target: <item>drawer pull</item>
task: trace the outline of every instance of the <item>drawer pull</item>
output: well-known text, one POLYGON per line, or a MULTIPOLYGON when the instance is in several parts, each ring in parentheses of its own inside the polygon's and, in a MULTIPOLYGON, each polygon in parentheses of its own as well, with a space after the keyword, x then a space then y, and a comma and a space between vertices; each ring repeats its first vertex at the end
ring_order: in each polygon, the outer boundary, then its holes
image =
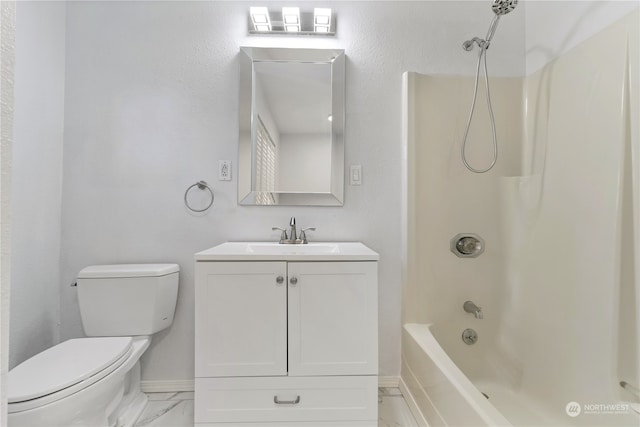
POLYGON ((279 400, 277 395, 274 395, 274 403, 280 405, 294 405, 300 403, 300 396, 298 395, 295 400, 279 400))

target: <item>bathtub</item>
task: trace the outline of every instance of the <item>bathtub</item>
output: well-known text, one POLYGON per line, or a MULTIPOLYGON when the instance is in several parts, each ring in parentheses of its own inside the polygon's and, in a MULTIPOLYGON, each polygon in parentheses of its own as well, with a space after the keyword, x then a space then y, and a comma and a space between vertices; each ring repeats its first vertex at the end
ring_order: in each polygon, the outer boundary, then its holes
POLYGON ((435 328, 430 324, 405 324, 402 333, 402 345, 403 351, 400 388, 408 404, 421 427, 451 426, 455 427, 476 426, 638 426, 640 421, 640 405, 613 398, 601 401, 616 409, 594 411, 589 405, 582 405, 583 415, 574 418, 569 413, 569 405, 575 403, 563 401, 556 402, 542 399, 523 388, 502 380, 487 366, 482 370, 489 374, 476 377, 477 372, 468 376, 454 363, 433 333, 435 328))
POLYGON ((405 324, 402 333, 403 358, 401 372, 401 388, 415 415, 422 427, 429 426, 512 426, 509 422, 490 402, 452 361, 431 332, 431 324, 405 324))

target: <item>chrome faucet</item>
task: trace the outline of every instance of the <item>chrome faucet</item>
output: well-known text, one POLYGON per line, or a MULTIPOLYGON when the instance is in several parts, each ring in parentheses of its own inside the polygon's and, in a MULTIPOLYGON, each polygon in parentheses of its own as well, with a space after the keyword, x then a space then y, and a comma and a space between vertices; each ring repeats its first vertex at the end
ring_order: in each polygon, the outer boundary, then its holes
POLYGON ((294 243, 298 240, 296 228, 296 222, 295 217, 291 217, 289 225, 291 227, 290 232, 290 241, 294 243))
POLYGON ((311 227, 303 228, 298 236, 295 217, 291 217, 289 224, 290 228, 291 226, 289 236, 284 228, 276 227, 272 227, 272 230, 280 230, 281 234, 279 242, 281 244, 307 244, 308 242, 305 231, 310 230, 315 231, 316 227, 311 227))
POLYGON ((464 302, 463 307, 464 311, 468 313, 470 313, 474 315, 476 319, 483 319, 483 315, 482 308, 478 306, 474 303, 472 301, 468 300, 469 301, 464 302))

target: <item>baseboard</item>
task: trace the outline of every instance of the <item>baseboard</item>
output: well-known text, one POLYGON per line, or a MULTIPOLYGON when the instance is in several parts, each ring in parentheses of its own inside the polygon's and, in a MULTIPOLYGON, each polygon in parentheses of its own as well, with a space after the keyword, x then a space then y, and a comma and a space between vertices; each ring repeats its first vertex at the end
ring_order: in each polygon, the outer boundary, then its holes
MULTIPOLYGON (((141 380, 141 391, 146 393, 163 392, 187 392, 194 391, 194 380, 141 380)), ((396 376, 378 376, 378 387, 393 388, 397 388, 399 385, 400 377, 396 376)))
POLYGON ((399 386, 400 377, 398 376, 379 376, 378 379, 378 387, 383 388, 398 388, 399 386))
POLYGON ((140 386, 142 392, 149 393, 172 392, 190 392, 194 391, 194 380, 142 380, 140 386))

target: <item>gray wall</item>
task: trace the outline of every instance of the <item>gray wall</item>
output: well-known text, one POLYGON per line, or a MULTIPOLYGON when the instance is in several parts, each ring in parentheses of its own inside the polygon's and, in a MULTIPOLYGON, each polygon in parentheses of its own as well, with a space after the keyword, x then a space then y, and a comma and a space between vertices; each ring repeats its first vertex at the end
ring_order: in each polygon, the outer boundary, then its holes
MULTIPOLYGON (((312 240, 360 240, 381 254, 379 277, 380 375, 398 375, 400 360, 401 261, 400 256, 401 197, 401 73, 407 69, 450 74, 474 72, 475 55, 468 56, 459 46, 464 38, 486 30, 492 15, 485 4, 452 2, 346 2, 332 3, 338 19, 338 36, 333 38, 248 37, 246 25, 249 2, 76 2, 68 4, 67 39, 61 298, 62 338, 82 335, 75 290, 67 286, 81 268, 90 264, 128 262, 178 262, 181 267, 180 295, 173 327, 156 338, 145 358, 144 379, 187 379, 193 377, 193 253, 228 240, 276 240, 279 236, 270 227, 286 225, 290 216, 296 216, 299 226, 316 225, 312 240), (346 163, 363 165, 363 186, 347 187, 343 208, 237 207, 236 182, 217 182, 217 160, 237 160, 238 106, 238 51, 244 45, 345 48, 347 56, 346 163), (202 178, 214 186, 217 201, 207 215, 190 215, 182 204, 184 189, 202 178)), ((508 75, 524 73, 522 19, 515 14, 496 37, 493 72, 508 75), (511 31, 515 36, 502 38, 511 31)))
POLYGON ((15 110, 12 183, 12 238, 10 334, 10 368, 59 341, 59 307, 60 241, 64 105, 65 47, 65 4, 61 2, 34 3, 17 1, 16 23, 15 110))
MULTIPOLYGON (((17 19, 16 92, 11 322, 11 366, 62 339, 83 335, 74 290, 68 286, 82 267, 96 263, 163 261, 179 262, 182 269, 178 307, 174 327, 157 337, 146 357, 145 379, 191 379, 193 371, 193 253, 227 240, 276 240, 270 226, 286 224, 289 216, 296 215, 300 225, 316 225, 315 240, 361 240, 380 253, 380 374, 399 374, 401 185, 401 73, 408 70, 434 74, 473 74, 476 57, 461 50, 461 41, 485 33, 492 16, 485 2, 417 1, 322 3, 335 9, 338 19, 338 35, 334 38, 247 37, 246 15, 250 2, 19 2, 17 19), (346 164, 363 164, 363 186, 347 187, 344 208, 267 208, 237 207, 236 182, 216 182, 217 160, 237 158, 238 48, 243 45, 344 48, 347 54, 347 109, 346 164), (191 215, 182 204, 183 190, 201 178, 214 185, 217 201, 208 215, 191 215), (64 121, 64 149, 61 127, 64 121)), ((530 72, 621 15, 631 2, 595 2, 557 2, 552 14, 545 7, 549 2, 524 4, 501 22, 488 59, 491 75, 514 76, 530 72)))
MULTIPOLYGON (((13 222, 11 326, 12 366, 61 339, 83 335, 74 289, 68 286, 82 267, 98 263, 163 261, 180 263, 182 270, 178 308, 174 327, 157 337, 146 357, 144 379, 190 379, 193 371, 193 253, 227 240, 276 240, 269 227, 286 224, 289 216, 296 215, 300 224, 319 227, 311 237, 317 240, 360 240, 380 252, 380 374, 393 376, 399 373, 401 178, 401 73, 408 70, 431 74, 468 75, 474 73, 476 56, 460 49, 462 40, 485 33, 492 16, 486 3, 474 1, 346 2, 322 3, 335 9, 339 28, 336 38, 247 37, 246 14, 251 2, 228 2, 27 2, 18 2, 13 222), (269 208, 236 206, 236 175, 231 182, 216 182, 217 160, 237 160, 238 49, 242 45, 343 48, 347 54, 347 109, 346 164, 363 164, 363 186, 347 187, 344 208, 269 208), (183 190, 201 178, 214 185, 217 201, 208 215, 192 216, 182 205, 183 190), (61 140, 64 119, 64 150, 61 140)), ((543 7, 550 2, 524 3, 501 22, 489 55, 490 74, 498 76, 519 76, 538 68, 559 53, 602 28, 615 17, 632 2, 591 2, 558 2, 553 14, 543 7)))

